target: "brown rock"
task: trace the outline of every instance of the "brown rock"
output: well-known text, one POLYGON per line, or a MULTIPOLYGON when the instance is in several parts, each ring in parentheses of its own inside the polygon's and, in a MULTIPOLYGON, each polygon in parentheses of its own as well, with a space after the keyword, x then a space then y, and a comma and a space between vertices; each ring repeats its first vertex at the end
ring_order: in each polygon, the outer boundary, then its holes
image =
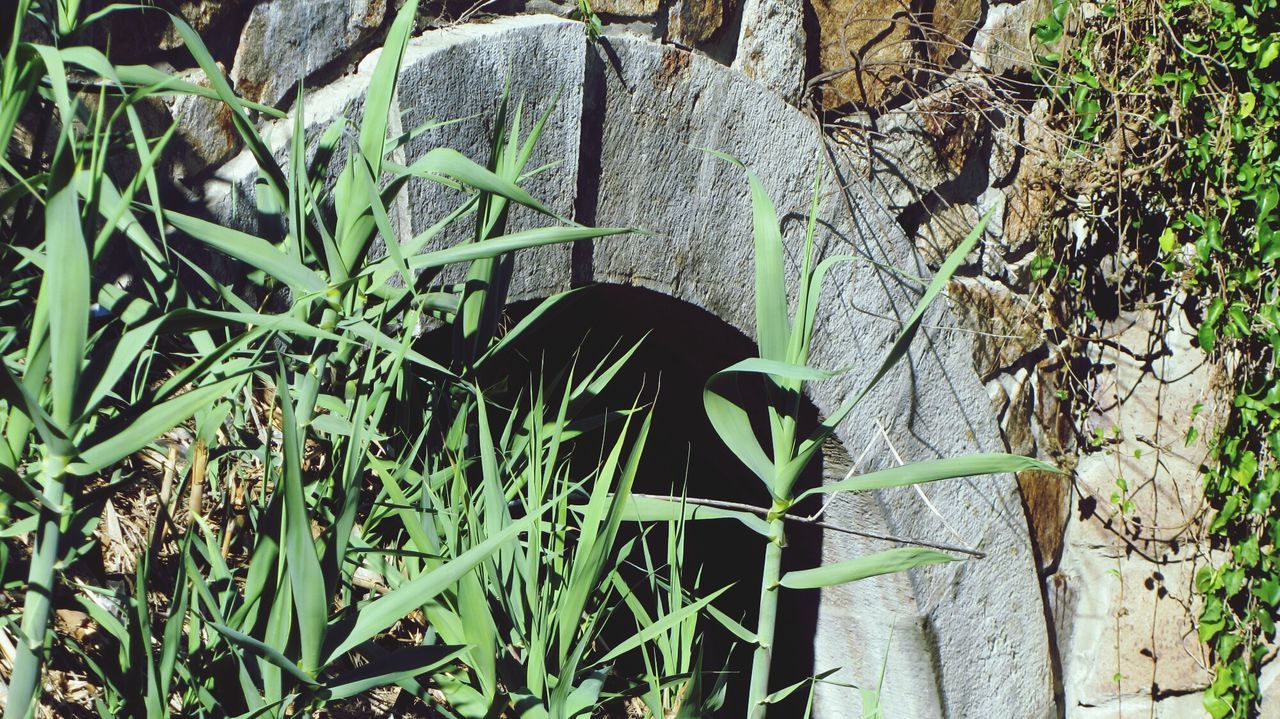
POLYGON ((667 39, 672 42, 687 47, 693 47, 710 39, 722 25, 725 13, 726 0, 679 0, 669 9, 669 15, 667 39))
POLYGON ((233 25, 237 18, 242 18, 241 11, 249 4, 249 0, 158 0, 145 9, 132 9, 113 12, 92 26, 92 43, 107 52, 114 63, 153 62, 159 53, 181 47, 184 43, 167 12, 183 18, 201 37, 212 38, 214 33, 235 32, 233 25))
POLYGON ((956 67, 962 64, 968 55, 967 49, 970 35, 978 26, 983 14, 984 5, 983 0, 936 0, 933 11, 928 19, 931 29, 925 33, 928 42, 927 53, 933 68, 956 67))
POLYGON ((1017 479, 1022 496, 1035 551, 1038 567, 1042 574, 1049 573, 1055 569, 1062 555, 1064 534, 1070 511, 1071 482, 1069 476, 1037 470, 1029 470, 1018 473, 1017 479))
MULTIPOLYGON (((229 21, 241 8, 249 3, 245 0, 183 0, 177 3, 176 11, 195 31, 203 36, 208 32, 215 29, 225 21, 229 21)), ((167 50, 182 46, 183 41, 177 29, 166 19, 166 31, 159 41, 160 49, 167 50)))
POLYGON ((659 6, 659 0, 597 0, 592 3, 592 9, 597 13, 627 17, 652 17, 657 13, 659 6))
POLYGON ((1002 422, 1002 432, 1007 449, 1010 453, 1027 456, 1036 456, 1036 441, 1032 426, 1034 415, 1035 392, 1030 379, 1023 379, 1016 388, 1002 422))
POLYGON ((834 108, 851 103, 860 107, 877 107, 896 92, 905 81, 912 53, 910 4, 904 0, 813 0, 812 5, 818 24, 819 65, 821 73, 831 73, 832 77, 822 88, 821 101, 826 108, 834 108))
POLYGON ((961 279, 952 281, 948 289, 961 326, 977 331, 974 337, 974 365, 980 377, 988 379, 1000 369, 1009 366, 1032 351, 1043 342, 1042 331, 1034 309, 1012 292, 995 283, 982 279, 961 279))

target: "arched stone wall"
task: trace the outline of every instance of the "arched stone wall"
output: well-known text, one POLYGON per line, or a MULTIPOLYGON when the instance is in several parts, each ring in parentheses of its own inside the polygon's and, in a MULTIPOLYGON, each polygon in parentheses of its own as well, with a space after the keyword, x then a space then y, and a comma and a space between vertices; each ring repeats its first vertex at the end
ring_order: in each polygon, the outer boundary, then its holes
MULTIPOLYGON (((756 170, 779 208, 792 252, 797 249, 815 173, 821 171, 821 239, 825 253, 853 253, 865 259, 827 278, 813 362, 824 367, 855 365, 854 371, 812 389, 811 399, 821 411, 830 411, 868 380, 921 289, 907 277, 930 274, 878 198, 844 166, 825 167, 818 129, 803 115, 754 82, 701 56, 639 38, 615 37, 587 46, 579 24, 529 15, 427 34, 413 40, 405 59, 398 99, 400 121, 407 129, 434 118, 479 116, 425 133, 403 149, 408 159, 443 144, 482 159, 493 108, 510 73, 513 98, 524 98, 527 117, 543 111, 558 90, 561 94, 532 165, 560 161, 529 186, 535 195, 582 222, 641 227, 656 233, 579 246, 547 248, 519 255, 512 285, 512 299, 540 297, 588 281, 643 286, 710 311, 751 336, 753 332, 751 220, 747 184, 740 171, 698 149, 709 148, 734 154, 756 170)), ((885 651, 889 653, 885 685, 889 716, 909 718, 1003 716, 1036 718, 1054 714, 1053 674, 1045 614, 1023 510, 1013 478, 1001 475, 924 487, 929 504, 912 488, 837 500, 829 510, 829 521, 875 532, 963 544, 986 552, 986 559, 943 565, 824 591, 815 648, 819 667, 845 666, 841 678, 872 687, 885 651)), ((867 452, 866 467, 961 453, 1003 449, 987 393, 974 374, 969 337, 956 330, 948 308, 935 305, 907 361, 884 382, 838 432, 847 455, 867 452)), ((224 166, 205 190, 209 210, 231 224, 252 228, 253 159, 242 155, 224 166)), ((376 52, 355 73, 305 97, 309 128, 318 129, 340 114, 358 115, 376 52)), ((424 183, 394 208, 400 229, 419 232, 452 208, 449 193, 424 183)), ((826 560, 850 558, 884 547, 867 539, 832 537, 823 550, 826 560)), ((850 694, 822 691, 816 717, 856 716, 850 694)), ((537 222, 527 214, 514 217, 515 224, 537 222)), ((282 145, 288 122, 276 125, 282 145)))

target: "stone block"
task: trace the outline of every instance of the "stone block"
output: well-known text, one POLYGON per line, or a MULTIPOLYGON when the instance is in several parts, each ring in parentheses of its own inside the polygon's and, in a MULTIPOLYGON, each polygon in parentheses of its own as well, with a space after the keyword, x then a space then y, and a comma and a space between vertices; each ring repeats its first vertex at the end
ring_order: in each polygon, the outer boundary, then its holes
POLYGON ((909 73, 912 55, 911 31, 914 21, 909 3, 904 0, 813 0, 811 5, 816 17, 819 34, 817 40, 820 72, 833 75, 822 87, 821 101, 826 108, 834 108, 849 104, 862 108, 877 108, 902 89, 909 73))
POLYGON ((380 28, 386 17, 386 0, 269 0, 254 7, 241 34, 231 76, 239 93, 248 99, 275 106, 283 102, 299 82, 332 63, 344 59, 380 28))

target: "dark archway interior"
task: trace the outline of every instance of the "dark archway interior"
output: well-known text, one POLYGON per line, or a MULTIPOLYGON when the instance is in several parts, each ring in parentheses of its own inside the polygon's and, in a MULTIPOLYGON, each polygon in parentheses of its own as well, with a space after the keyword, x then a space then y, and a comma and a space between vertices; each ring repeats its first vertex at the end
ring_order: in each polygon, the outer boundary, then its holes
MULTIPOLYGON (((583 290, 519 340, 513 356, 529 367, 565 367, 579 352, 578 362, 594 364, 621 343, 626 346, 645 338, 631 362, 599 400, 613 408, 630 408, 638 395, 654 403, 653 423, 635 492, 662 493, 679 492, 687 476, 687 495, 768 506, 768 496, 763 486, 720 441, 706 417, 702 403, 703 386, 713 373, 756 353, 754 342, 709 312, 656 292, 630 287, 600 284, 583 290)), ((686 578, 690 584, 699 571, 704 593, 733 583, 716 606, 749 627, 754 627, 764 546, 762 538, 734 521, 691 522, 686 541, 686 578)), ((818 591, 785 591, 781 598, 772 687, 775 691, 814 674, 813 642, 817 618, 818 591)), ((788 530, 787 568, 815 567, 820 561, 821 535, 818 529, 799 525, 788 530)), ((744 715, 745 692, 750 663, 750 647, 738 646, 725 667, 732 673, 724 716, 744 715)), ((705 669, 725 666, 731 636, 708 620, 705 669)), ((780 716, 802 716, 807 692, 801 691, 777 709, 780 716)), ((537 303, 514 304, 509 311, 512 322, 527 314, 537 303)), ((821 462, 815 462, 801 483, 812 485, 821 481, 821 462)), ((760 388, 744 383, 741 389, 744 397, 760 397, 760 388)), ((806 400, 804 421, 812 428, 817 414, 806 400)))

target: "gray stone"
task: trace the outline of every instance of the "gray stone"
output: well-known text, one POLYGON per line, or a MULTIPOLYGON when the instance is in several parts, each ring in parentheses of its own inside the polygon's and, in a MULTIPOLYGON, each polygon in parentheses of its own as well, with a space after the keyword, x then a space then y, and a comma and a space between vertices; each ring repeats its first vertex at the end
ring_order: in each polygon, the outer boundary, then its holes
POLYGON ((975 65, 996 74, 1028 70, 1034 67, 1035 42, 1032 36, 1033 25, 1048 15, 1051 8, 1050 0, 1024 0, 1017 4, 999 5, 989 8, 985 22, 975 35, 971 57, 975 65))
MULTIPOLYGON (((202 172, 205 168, 222 164, 241 149, 243 142, 232 121, 232 112, 225 103, 193 95, 175 95, 166 100, 174 122, 178 127, 176 140, 181 146, 175 170, 181 177, 189 178, 202 172)), ((196 69, 180 74, 181 80, 208 87, 210 82, 203 71, 196 69)))
POLYGON ((732 67, 760 83, 793 105, 799 100, 803 82, 806 59, 806 37, 804 28, 803 5, 802 0, 745 0, 737 51, 732 67))
MULTIPOLYGON (((591 247, 522 253, 514 259, 513 297, 540 297, 581 282, 628 284, 653 290, 708 310, 747 334, 753 333, 751 212, 746 181, 741 171, 697 148, 724 150, 756 168, 784 218, 791 278, 799 271, 796 253, 804 230, 795 217, 807 208, 822 137, 807 118, 763 87, 706 58, 638 38, 606 37, 597 48, 584 46, 580 25, 547 18, 521 17, 436 32, 411 41, 395 111, 410 127, 430 117, 491 111, 508 67, 516 97, 526 97, 525 127, 558 88, 564 91, 545 133, 545 158, 562 163, 530 186, 556 209, 597 225, 642 226, 656 234, 601 241, 591 247)), ((1036 719, 1053 715, 1049 652, 1042 599, 1014 478, 1002 475, 926 486, 927 506, 912 488, 839 499, 829 507, 827 521, 871 531, 967 544, 986 552, 987 559, 931 567, 823 591, 815 650, 821 667, 843 666, 840 678, 871 686, 888 651, 887 716, 917 718, 984 716, 995 706, 1004 715, 1036 719)), ((877 198, 842 166, 822 178, 822 253, 856 253, 871 260, 831 272, 826 287, 813 359, 816 366, 857 368, 840 378, 813 386, 811 398, 820 411, 829 412, 868 380, 921 289, 878 267, 904 267, 909 274, 929 274, 877 198)), ((956 332, 945 303, 932 307, 911 356, 865 399, 854 421, 837 433, 848 454, 859 456, 882 424, 893 447, 878 439, 860 468, 1002 447, 985 390, 973 375, 969 335, 956 332)), ((409 160, 434 144, 453 146, 483 160, 487 117, 439 128, 405 150, 409 160)), ((372 56, 339 88, 309 97, 309 108, 334 115, 358 104, 359 85, 367 82, 372 56)), ((459 197, 411 190, 405 212, 415 231, 452 209, 459 197)), ((833 534, 824 539, 823 556, 835 562, 887 548, 882 541, 833 534)), ((252 179, 252 164, 237 159, 226 168, 216 207, 252 179)), ((848 693, 820 689, 815 717, 849 717, 848 693)), ((512 223, 546 222, 525 214, 512 223)), ((320 127, 328 120, 315 116, 307 126, 320 127)))
POLYGON ((232 78, 239 93, 248 99, 277 106, 299 82, 354 50, 380 27, 386 15, 386 0, 269 0, 254 7, 242 32, 233 67, 232 78))

